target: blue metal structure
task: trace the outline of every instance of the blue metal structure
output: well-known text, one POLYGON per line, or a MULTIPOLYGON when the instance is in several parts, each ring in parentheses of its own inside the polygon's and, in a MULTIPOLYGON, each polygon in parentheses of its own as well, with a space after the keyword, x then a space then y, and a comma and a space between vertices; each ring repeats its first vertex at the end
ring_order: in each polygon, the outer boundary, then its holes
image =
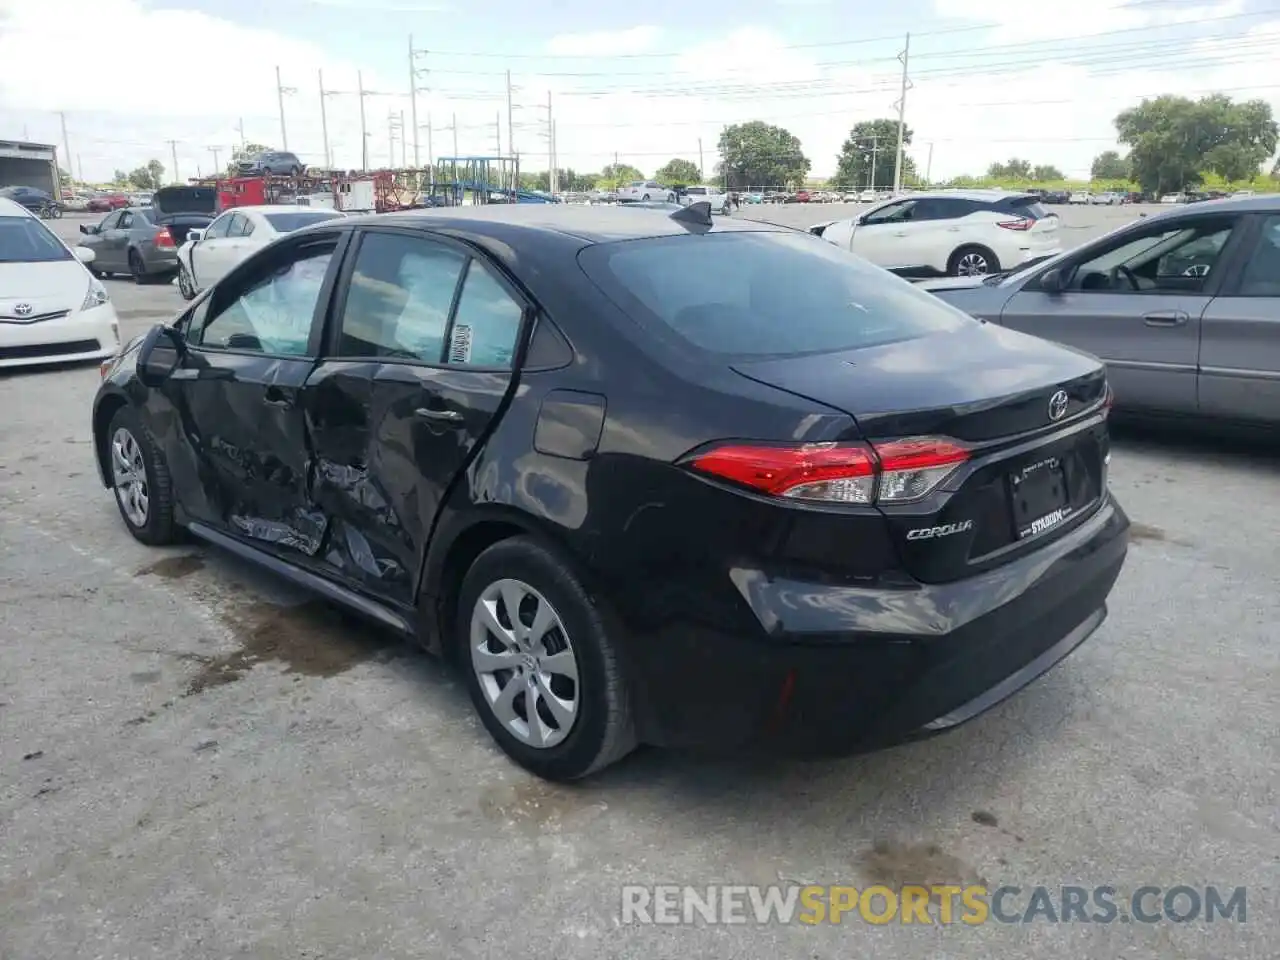
POLYGON ((470 156, 466 157, 441 157, 436 160, 436 178, 432 185, 432 195, 441 197, 447 205, 502 203, 549 203, 555 200, 550 196, 519 189, 519 158, 490 156, 470 156))

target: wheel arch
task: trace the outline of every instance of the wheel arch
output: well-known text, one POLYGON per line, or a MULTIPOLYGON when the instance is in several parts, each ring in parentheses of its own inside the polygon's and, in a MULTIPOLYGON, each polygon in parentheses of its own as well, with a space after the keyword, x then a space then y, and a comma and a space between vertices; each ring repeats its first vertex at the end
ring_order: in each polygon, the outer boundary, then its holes
POLYGON ((958 258, 967 251, 975 251, 984 254, 994 266, 994 270, 1001 269, 999 257, 991 247, 980 242, 971 241, 962 243, 955 248, 948 258, 946 263, 948 275, 952 275, 958 258))
POLYGON ((103 395, 95 406, 92 423, 94 450, 100 478, 104 487, 110 488, 112 484, 107 433, 112 420, 120 409, 128 405, 128 400, 122 394, 111 392, 103 395))

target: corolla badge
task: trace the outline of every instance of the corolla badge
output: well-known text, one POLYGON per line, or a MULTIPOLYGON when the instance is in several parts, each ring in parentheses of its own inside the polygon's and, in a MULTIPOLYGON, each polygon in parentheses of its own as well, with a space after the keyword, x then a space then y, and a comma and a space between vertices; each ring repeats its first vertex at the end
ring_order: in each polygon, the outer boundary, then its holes
POLYGON ((1052 395, 1049 401, 1048 409, 1048 413, 1050 421, 1059 421, 1066 413, 1068 408, 1069 400, 1067 393, 1063 390, 1059 390, 1052 395))
POLYGON ((16 316, 23 317, 30 315, 33 309, 32 304, 23 302, 25 303, 17 303, 14 307, 14 312, 16 316))

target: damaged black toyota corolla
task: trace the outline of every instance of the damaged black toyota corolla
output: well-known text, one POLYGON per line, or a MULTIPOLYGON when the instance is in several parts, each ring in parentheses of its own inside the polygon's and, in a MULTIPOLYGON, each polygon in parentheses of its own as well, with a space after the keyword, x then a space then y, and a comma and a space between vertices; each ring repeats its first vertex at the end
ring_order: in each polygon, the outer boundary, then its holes
POLYGON ((675 213, 524 204, 427 211, 327 222, 285 237, 238 266, 171 323, 155 329, 106 367, 92 416, 100 471, 133 535, 146 544, 170 543, 183 528, 458 659, 486 728, 513 759, 546 778, 579 778, 625 755, 636 743, 817 753, 866 750, 952 727, 1000 701, 1060 661, 1098 627, 1126 554, 1128 520, 1107 489, 1109 394, 1102 365, 1090 356, 970 318, 907 283, 801 232, 711 217, 698 205, 675 213))

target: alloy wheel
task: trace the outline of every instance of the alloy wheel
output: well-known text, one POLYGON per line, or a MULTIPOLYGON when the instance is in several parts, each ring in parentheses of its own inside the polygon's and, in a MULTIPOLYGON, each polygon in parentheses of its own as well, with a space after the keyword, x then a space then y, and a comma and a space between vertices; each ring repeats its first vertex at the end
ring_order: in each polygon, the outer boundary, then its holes
POLYGON ((145 462, 141 448, 133 434, 126 427, 120 427, 114 433, 111 445, 111 461, 115 493, 123 511, 131 523, 138 527, 144 527, 148 521, 149 501, 149 491, 145 462))
POLYGON ((531 586, 517 579, 501 579, 490 584, 480 595, 472 611, 470 629, 470 661, 484 698, 494 716, 512 736, 527 746, 546 750, 561 743, 569 734, 578 715, 581 699, 578 665, 567 630, 552 604, 531 586))
POLYGON ((179 268, 179 287, 181 295, 186 299, 192 299, 195 295, 195 289, 189 272, 185 266, 179 268))
POLYGON ((985 275, 990 271, 990 264, 984 255, 975 251, 970 251, 959 258, 957 273, 961 276, 968 276, 985 275))

